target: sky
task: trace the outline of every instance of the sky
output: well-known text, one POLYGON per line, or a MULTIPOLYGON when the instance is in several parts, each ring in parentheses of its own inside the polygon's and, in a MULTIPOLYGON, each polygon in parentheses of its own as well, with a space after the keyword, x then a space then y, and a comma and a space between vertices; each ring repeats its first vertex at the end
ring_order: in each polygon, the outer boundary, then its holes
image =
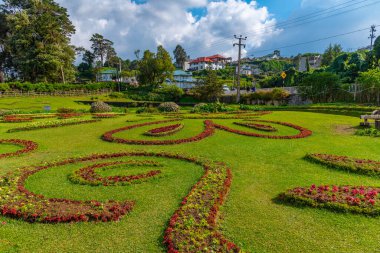
MULTIPOLYGON (((82 46, 89 49, 91 45, 89 41, 92 34, 99 33, 114 42, 117 53, 123 58, 135 59, 134 51, 140 48, 142 52, 147 49, 154 51, 158 45, 163 45, 171 54, 177 44, 181 44, 192 58, 217 54, 221 54, 237 58, 237 48, 233 46, 235 34, 247 36, 246 47, 243 51, 243 56, 260 56, 270 53, 275 49, 280 49, 283 56, 290 56, 308 52, 322 52, 331 43, 340 43, 346 51, 369 45, 369 27, 373 24, 380 24, 380 0, 245 0, 55 0, 62 6, 67 8, 71 19, 76 27, 76 33, 72 39, 72 43, 77 46, 82 46), (349 35, 297 46, 284 48, 283 47, 328 37, 361 29, 368 28, 364 31, 349 35)), ((380 36, 380 25, 377 29, 380 36)))

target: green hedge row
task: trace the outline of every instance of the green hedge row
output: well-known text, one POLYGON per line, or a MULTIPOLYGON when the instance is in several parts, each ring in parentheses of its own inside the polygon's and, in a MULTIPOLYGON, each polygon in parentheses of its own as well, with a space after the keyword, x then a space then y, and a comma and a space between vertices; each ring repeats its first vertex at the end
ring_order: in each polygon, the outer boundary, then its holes
POLYGON ((4 92, 5 91, 11 91, 34 92, 43 92, 66 91, 79 90, 96 91, 106 89, 118 90, 120 84, 113 82, 92 83, 86 84, 63 84, 59 83, 55 84, 51 83, 31 83, 13 82, 8 83, 0 83, 0 91, 4 92))

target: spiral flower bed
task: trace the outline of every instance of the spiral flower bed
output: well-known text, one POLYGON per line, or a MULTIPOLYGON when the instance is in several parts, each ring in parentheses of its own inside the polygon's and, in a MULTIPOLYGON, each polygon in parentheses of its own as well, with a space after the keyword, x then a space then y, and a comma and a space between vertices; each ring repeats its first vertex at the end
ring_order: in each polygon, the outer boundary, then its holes
POLYGON ((159 137, 160 136, 168 136, 180 131, 181 130, 183 129, 184 125, 182 124, 173 124, 175 125, 171 125, 163 127, 152 129, 144 133, 144 135, 151 136, 159 137))
POLYGON ((350 212, 359 214, 363 214, 371 216, 376 216, 380 215, 380 202, 379 198, 380 188, 376 187, 356 186, 349 186, 323 185, 319 186, 313 185, 309 187, 298 187, 287 191, 279 196, 280 199, 287 202, 298 205, 304 205, 313 207, 324 208, 340 212, 350 212))
POLYGON ((343 156, 324 154, 309 154, 304 157, 308 160, 325 165, 331 168, 349 171, 356 173, 364 174, 369 175, 375 175, 380 176, 380 162, 371 160, 354 158, 343 156))
POLYGON ((195 136, 189 138, 173 140, 130 140, 121 138, 113 137, 114 134, 121 132, 126 131, 137 128, 147 126, 167 123, 169 122, 178 121, 177 119, 175 120, 166 120, 162 121, 150 122, 134 125, 129 126, 121 128, 105 133, 102 137, 103 140, 110 142, 120 143, 124 144, 145 145, 169 145, 187 143, 198 141, 210 136, 213 135, 215 130, 212 121, 207 120, 204 122, 205 128, 203 132, 195 136))
POLYGON ((34 151, 35 150, 38 148, 38 144, 32 141, 16 139, 12 139, 6 140, 2 139, 1 141, 0 139, 0 144, 12 144, 23 147, 22 149, 15 152, 9 153, 0 154, 0 158, 10 157, 12 156, 16 156, 34 151))
POLYGON ((235 125, 243 126, 246 127, 262 131, 270 132, 274 132, 278 131, 277 129, 269 125, 258 124, 252 123, 246 123, 234 122, 235 125))
POLYGON ((142 166, 159 167, 163 165, 153 161, 129 161, 127 162, 113 162, 107 163, 97 164, 87 167, 80 169, 69 175, 69 180, 74 183, 85 185, 97 186, 101 185, 106 186, 122 185, 126 185, 134 183, 140 183, 147 180, 158 177, 161 173, 161 170, 152 170, 146 173, 134 175, 122 176, 115 176, 103 177, 96 173, 96 170, 101 169, 105 170, 105 169, 109 170, 110 169, 121 168, 125 169, 132 166, 142 166))
POLYGON ((215 124, 214 125, 215 128, 233 133, 246 136, 256 137, 272 139, 294 139, 305 138, 311 135, 312 135, 312 131, 309 130, 300 126, 295 125, 290 123, 276 121, 262 120, 254 120, 257 122, 271 123, 285 126, 293 128, 299 131, 299 133, 295 135, 291 136, 285 136, 267 135, 249 132, 233 129, 223 125, 215 124))
POLYGON ((100 202, 95 200, 91 201, 80 201, 65 199, 47 198, 29 191, 25 187, 25 181, 31 176, 41 171, 64 165, 108 159, 114 159, 126 157, 156 157, 180 160, 202 166, 204 170, 204 175, 192 188, 189 193, 183 200, 179 208, 173 215, 165 232, 164 241, 168 252, 240 252, 239 248, 233 243, 227 240, 218 230, 217 223, 219 216, 219 208, 224 202, 230 188, 232 177, 231 171, 225 164, 203 160, 178 154, 143 152, 126 152, 110 154, 97 154, 85 157, 73 158, 40 166, 31 167, 30 170, 19 170, 0 178, 1 189, 0 194, 0 215, 20 219, 29 222, 54 223, 100 221, 104 222, 118 220, 133 209, 134 201, 114 201, 100 202))
POLYGON ((69 119, 50 121, 38 122, 27 124, 26 126, 18 128, 9 129, 7 132, 10 133, 14 132, 27 131, 36 130, 44 128, 53 128, 66 126, 73 125, 77 125, 81 124, 92 123, 100 121, 95 119, 89 120, 81 119, 77 119, 73 118, 75 119, 69 119))

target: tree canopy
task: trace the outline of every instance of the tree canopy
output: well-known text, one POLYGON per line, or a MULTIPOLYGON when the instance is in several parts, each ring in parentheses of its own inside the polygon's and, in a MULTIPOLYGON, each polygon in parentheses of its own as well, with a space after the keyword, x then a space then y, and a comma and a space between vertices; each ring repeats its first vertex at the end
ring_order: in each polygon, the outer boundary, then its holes
POLYGON ((186 52, 182 46, 181 45, 177 45, 174 51, 173 51, 177 66, 183 68, 186 61, 188 57, 186 52))

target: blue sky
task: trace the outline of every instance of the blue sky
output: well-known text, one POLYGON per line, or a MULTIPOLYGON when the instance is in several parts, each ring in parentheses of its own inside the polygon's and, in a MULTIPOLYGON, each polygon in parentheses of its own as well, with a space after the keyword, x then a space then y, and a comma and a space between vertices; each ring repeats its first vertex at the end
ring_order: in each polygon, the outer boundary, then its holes
POLYGON ((234 34, 248 35, 247 46, 245 55, 263 55, 270 52, 262 50, 280 48, 283 55, 289 56, 307 52, 323 52, 329 43, 340 43, 346 49, 355 49, 368 45, 369 28, 372 24, 380 25, 380 0, 374 0, 256 0, 111 0, 55 0, 67 9, 73 22, 78 30, 71 41, 77 46, 90 47, 89 39, 93 33, 99 33, 115 42, 117 53, 124 58, 134 58, 134 51, 139 48, 142 52, 147 49, 154 50, 161 43, 168 51, 172 52, 177 44, 181 44, 192 58, 220 53, 236 58, 237 50, 232 47, 234 34), (292 27, 282 27, 277 25, 287 20, 292 19, 339 5, 343 5, 348 2, 352 6, 340 11, 354 10, 353 11, 331 17, 324 15, 318 17, 312 22, 292 27), (368 28, 366 31, 300 46, 281 49, 280 47, 314 40, 363 28, 368 28), (365 7, 355 10, 354 9, 361 6, 365 7))

